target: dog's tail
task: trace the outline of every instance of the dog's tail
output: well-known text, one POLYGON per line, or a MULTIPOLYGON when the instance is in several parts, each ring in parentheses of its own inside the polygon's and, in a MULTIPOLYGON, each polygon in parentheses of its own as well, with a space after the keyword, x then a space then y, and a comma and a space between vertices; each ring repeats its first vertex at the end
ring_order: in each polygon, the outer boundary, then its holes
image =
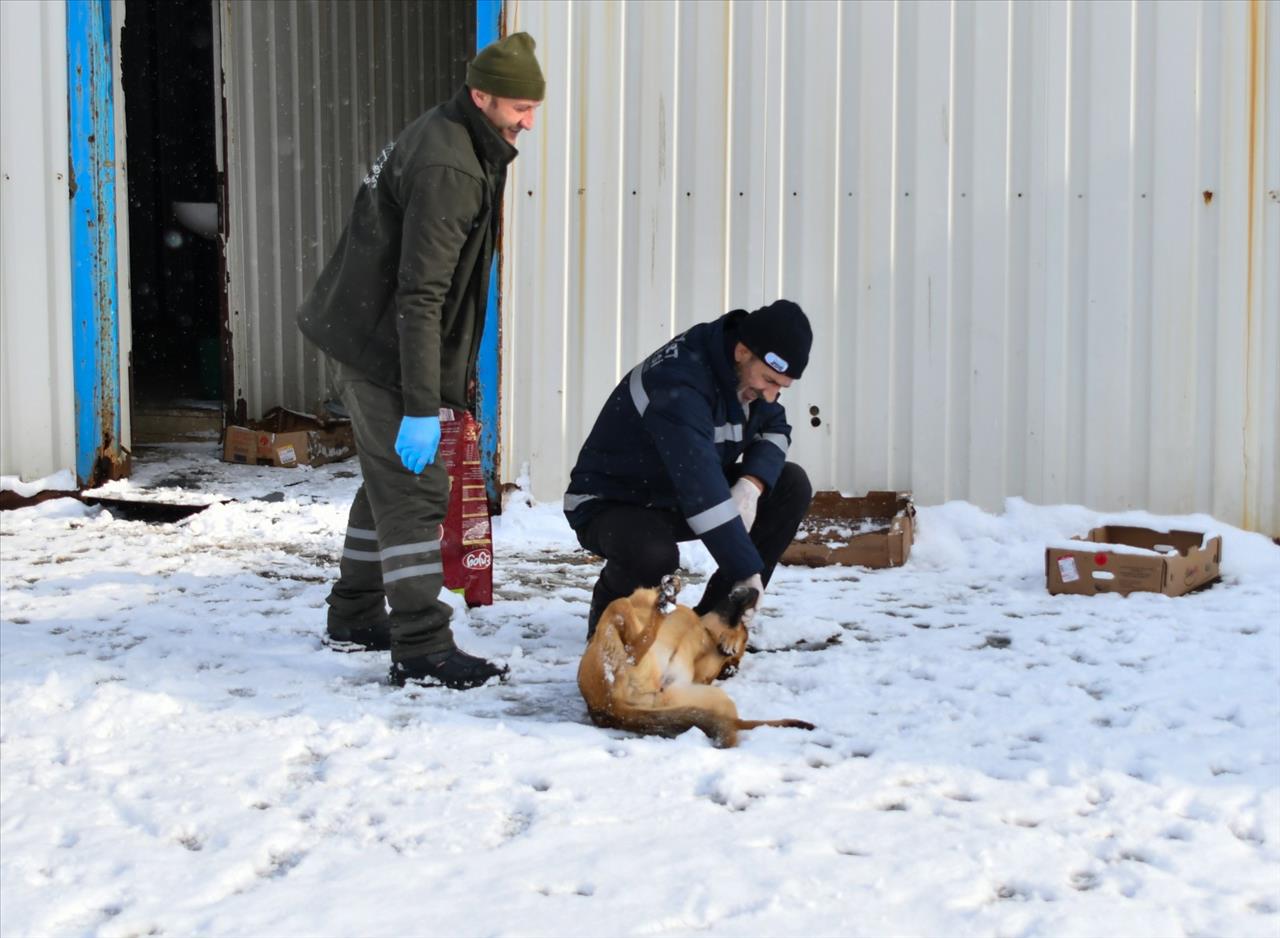
POLYGON ((798 719, 744 720, 701 707, 671 707, 662 709, 619 708, 613 713, 591 713, 593 720, 599 725, 626 729, 636 732, 667 736, 677 736, 695 727, 701 730, 720 748, 736 747, 738 732, 764 726, 815 730, 815 725, 798 719))
POLYGON ((720 748, 728 748, 737 745, 737 732, 764 726, 801 729, 811 731, 816 728, 813 724, 801 720, 788 718, 769 720, 748 720, 738 719, 726 720, 722 719, 715 734, 707 732, 720 748))
POLYGON ((762 726, 767 726, 802 729, 808 731, 812 731, 816 729, 815 725, 808 722, 796 719, 778 719, 774 720, 737 720, 737 726, 738 730, 747 730, 762 726))

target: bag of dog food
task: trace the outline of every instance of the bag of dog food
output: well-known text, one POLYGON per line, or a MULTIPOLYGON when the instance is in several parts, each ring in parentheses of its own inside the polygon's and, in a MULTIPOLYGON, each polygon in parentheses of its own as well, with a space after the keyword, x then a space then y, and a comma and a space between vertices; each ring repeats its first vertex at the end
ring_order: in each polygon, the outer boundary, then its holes
POLYGON ((479 441, 480 425, 470 413, 442 408, 440 414, 442 432, 439 453, 450 476, 450 489, 447 512, 441 535, 441 549, 444 585, 464 597, 468 607, 492 604, 492 541, 489 508, 481 465, 479 441))

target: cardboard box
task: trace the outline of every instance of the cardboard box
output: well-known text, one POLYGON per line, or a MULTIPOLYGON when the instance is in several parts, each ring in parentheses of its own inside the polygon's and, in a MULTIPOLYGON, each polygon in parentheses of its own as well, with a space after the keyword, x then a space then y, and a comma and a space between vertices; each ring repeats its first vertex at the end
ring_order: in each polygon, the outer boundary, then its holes
POLYGON ((832 565, 856 565, 879 568, 903 565, 907 561, 913 540, 915 511, 910 493, 874 491, 861 498, 845 496, 835 491, 816 492, 808 513, 799 528, 796 538, 783 554, 781 563, 814 567, 832 565))
POLYGON ((1179 596, 1217 580, 1220 574, 1221 537, 1188 531, 1161 532, 1148 528, 1111 525, 1095 528, 1086 536, 1071 539, 1089 545, 1077 547, 1073 544, 1049 545, 1045 555, 1047 589, 1050 593, 1092 595, 1108 591, 1125 595, 1135 591, 1147 591, 1179 596))
POLYGON ((227 426, 224 433, 224 443, 223 460, 227 462, 256 465, 258 448, 257 431, 242 426, 227 426))
POLYGON ((223 461, 255 465, 270 465, 279 467, 316 466, 345 459, 355 454, 354 436, 349 420, 326 419, 277 407, 267 412, 262 419, 245 426, 228 426, 224 435, 223 461))

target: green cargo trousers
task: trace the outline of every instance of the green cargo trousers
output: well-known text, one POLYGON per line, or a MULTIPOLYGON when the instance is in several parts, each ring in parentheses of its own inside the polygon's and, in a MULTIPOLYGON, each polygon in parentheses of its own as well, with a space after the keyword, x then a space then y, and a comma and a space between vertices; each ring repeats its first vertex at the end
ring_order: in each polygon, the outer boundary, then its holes
POLYGON ((363 480, 350 509, 338 580, 328 597, 330 622, 361 626, 379 621, 385 613, 384 600, 390 608, 391 656, 393 662, 448 651, 455 647, 449 621, 452 609, 438 598, 444 581, 439 537, 448 505, 449 479, 446 467, 436 461, 416 476, 404 467, 394 448, 404 410, 400 392, 375 384, 348 367, 332 361, 339 395, 351 418, 363 480))

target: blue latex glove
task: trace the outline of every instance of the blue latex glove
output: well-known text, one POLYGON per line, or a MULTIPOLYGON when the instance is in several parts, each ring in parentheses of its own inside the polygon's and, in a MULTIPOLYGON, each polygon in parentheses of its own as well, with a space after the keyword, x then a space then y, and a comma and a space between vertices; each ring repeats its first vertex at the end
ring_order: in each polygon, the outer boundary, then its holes
POLYGON ((402 420, 395 444, 395 451, 400 457, 405 468, 418 475, 426 466, 434 461, 441 436, 440 420, 437 416, 423 417, 404 416, 402 420))

